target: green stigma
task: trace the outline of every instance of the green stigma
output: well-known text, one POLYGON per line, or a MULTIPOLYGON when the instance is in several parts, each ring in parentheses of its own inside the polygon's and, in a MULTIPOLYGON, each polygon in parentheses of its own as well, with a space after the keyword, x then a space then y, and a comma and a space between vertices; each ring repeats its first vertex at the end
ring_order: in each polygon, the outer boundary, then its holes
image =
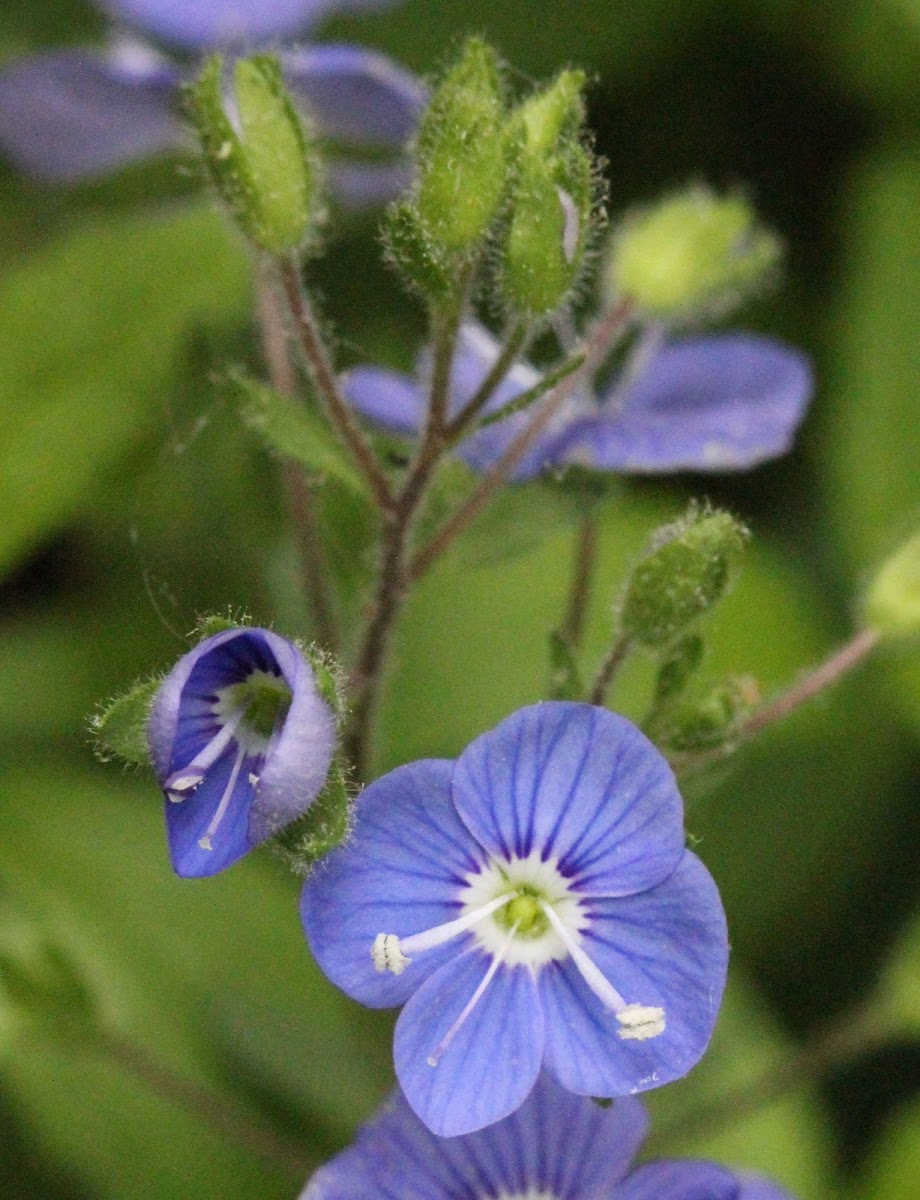
POLYGON ((549 928, 549 922, 541 906, 540 893, 528 885, 523 885, 518 888, 517 893, 510 902, 494 914, 494 918, 501 927, 509 931, 516 927, 515 936, 528 940, 535 940, 543 936, 549 928))

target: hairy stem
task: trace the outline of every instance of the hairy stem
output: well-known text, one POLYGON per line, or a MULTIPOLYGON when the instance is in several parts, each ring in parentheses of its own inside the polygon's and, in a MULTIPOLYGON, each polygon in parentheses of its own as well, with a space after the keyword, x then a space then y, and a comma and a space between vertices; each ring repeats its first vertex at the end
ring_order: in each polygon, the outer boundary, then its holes
MULTIPOLYGON (((301 565, 303 586, 312 612, 318 641, 334 652, 338 645, 338 630, 327 582, 329 577, 325 552, 320 534, 313 494, 305 469, 296 462, 285 460, 281 468, 288 509, 296 540, 301 565)), ((284 316, 271 272, 265 263, 260 263, 257 272, 258 317, 263 354, 273 388, 283 394, 293 396, 297 393, 297 374, 289 352, 288 337, 284 316)))
POLYGON ((585 356, 580 366, 557 385, 539 406, 530 421, 510 444, 460 506, 416 555, 409 568, 410 581, 418 580, 469 525, 489 502, 499 487, 509 480, 518 465, 553 418, 579 385, 589 378, 614 347, 626 328, 630 314, 630 307, 622 301, 608 308, 597 323, 585 347, 585 356))
POLYGON ((301 281, 300 270, 296 260, 288 258, 279 261, 278 270, 301 350, 311 379, 330 422, 348 449, 370 488, 379 509, 386 513, 393 508, 394 500, 388 479, 367 439, 352 414, 341 392, 335 372, 301 281))
POLYGON ((581 645, 594 568, 596 562, 599 534, 597 519, 588 513, 581 520, 576 534, 573 564, 566 615, 561 632, 573 649, 578 649, 581 645))

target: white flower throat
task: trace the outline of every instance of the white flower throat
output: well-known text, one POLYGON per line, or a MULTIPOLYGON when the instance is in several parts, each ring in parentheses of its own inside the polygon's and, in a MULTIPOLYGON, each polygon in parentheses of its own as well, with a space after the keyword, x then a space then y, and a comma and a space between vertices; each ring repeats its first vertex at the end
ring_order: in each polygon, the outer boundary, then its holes
POLYGON ((401 974, 411 963, 414 956, 470 931, 479 946, 493 958, 488 971, 450 1032, 428 1061, 433 1066, 483 994, 500 966, 527 966, 534 974, 549 961, 571 958, 589 989, 618 1020, 618 1037, 628 1040, 646 1040, 660 1035, 665 1029, 665 1009, 627 1001, 610 983, 584 949, 584 932, 591 924, 581 899, 557 869, 556 859, 544 861, 536 850, 525 858, 493 859, 479 872, 470 875, 458 896, 462 907, 458 917, 426 931, 403 938, 383 931, 374 940, 371 952, 377 970, 401 974))

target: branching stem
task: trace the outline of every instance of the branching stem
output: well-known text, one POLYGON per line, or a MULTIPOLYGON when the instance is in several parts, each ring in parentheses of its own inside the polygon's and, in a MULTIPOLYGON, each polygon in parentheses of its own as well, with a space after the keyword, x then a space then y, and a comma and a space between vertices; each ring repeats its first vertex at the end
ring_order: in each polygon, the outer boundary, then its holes
POLYGON ((601 664, 596 677, 589 693, 589 703, 596 705, 601 705, 605 703, 608 692, 620 668, 632 646, 631 638, 622 633, 613 643, 607 655, 601 664))

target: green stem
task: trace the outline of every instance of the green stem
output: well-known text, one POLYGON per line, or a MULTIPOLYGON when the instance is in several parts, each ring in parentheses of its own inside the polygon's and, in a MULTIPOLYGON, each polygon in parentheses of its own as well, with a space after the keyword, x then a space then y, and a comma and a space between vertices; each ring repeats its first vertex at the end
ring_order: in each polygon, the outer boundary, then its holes
POLYGON ((497 358, 474 394, 448 425, 445 432, 449 443, 454 444, 463 435, 487 404, 523 350, 528 340, 530 328, 529 322, 521 318, 513 325, 497 358))
POLYGON ((610 688, 617 674, 632 646, 631 639, 623 633, 613 643, 607 655, 602 663, 589 693, 589 703, 600 706, 604 704, 610 688))
POLYGON ((583 516, 576 534, 573 565, 567 611, 561 632, 571 647, 576 650, 581 647, 585 618, 590 597, 591 584, 597 555, 599 535, 598 522, 592 514, 583 516))

